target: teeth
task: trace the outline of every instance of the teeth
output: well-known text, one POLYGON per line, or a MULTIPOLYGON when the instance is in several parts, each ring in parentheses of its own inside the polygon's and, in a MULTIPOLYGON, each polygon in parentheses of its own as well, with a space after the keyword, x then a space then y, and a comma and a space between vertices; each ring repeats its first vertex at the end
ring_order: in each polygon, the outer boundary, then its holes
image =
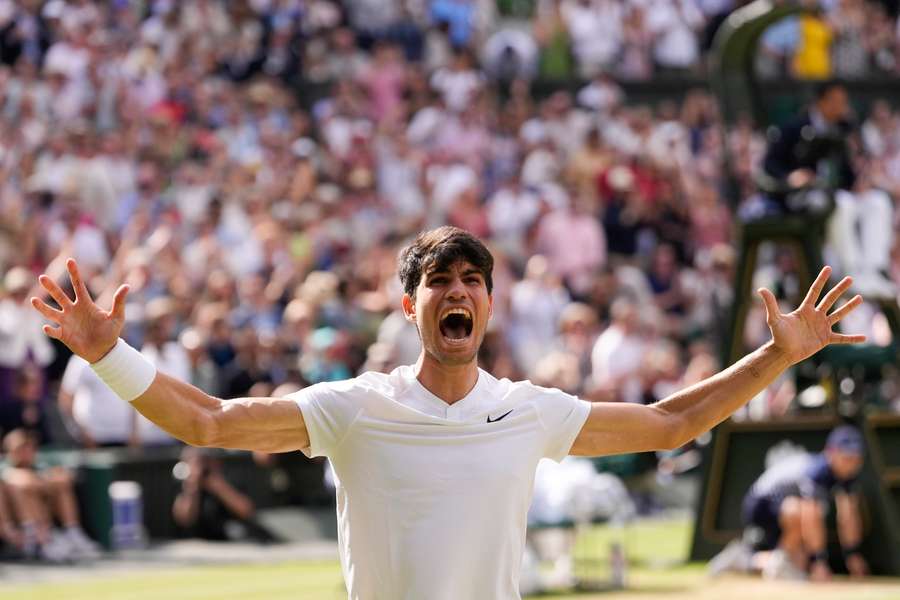
POLYGON ((471 320, 472 318, 471 312, 467 309, 463 308, 452 308, 444 311, 441 316, 441 320, 452 314, 458 314, 462 315, 471 320))

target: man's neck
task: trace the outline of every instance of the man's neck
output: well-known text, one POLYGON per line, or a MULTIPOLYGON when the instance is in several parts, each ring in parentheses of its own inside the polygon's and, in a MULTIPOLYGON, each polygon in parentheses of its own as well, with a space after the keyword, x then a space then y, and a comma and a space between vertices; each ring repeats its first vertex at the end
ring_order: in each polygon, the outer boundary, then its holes
POLYGON ((449 405, 451 405, 465 397, 476 385, 478 378, 477 359, 462 365, 443 365, 436 359, 423 351, 415 365, 416 377, 423 387, 449 405))

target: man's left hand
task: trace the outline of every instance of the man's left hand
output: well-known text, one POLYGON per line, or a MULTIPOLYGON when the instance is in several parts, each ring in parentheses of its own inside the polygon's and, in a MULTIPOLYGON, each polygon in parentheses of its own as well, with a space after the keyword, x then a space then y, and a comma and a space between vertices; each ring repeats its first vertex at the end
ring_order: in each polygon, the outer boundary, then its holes
POLYGON ((849 335, 833 332, 832 327, 863 302, 861 296, 857 295, 833 312, 829 312, 839 298, 852 284, 851 277, 845 277, 816 304, 831 274, 831 267, 825 266, 821 271, 809 290, 804 300, 795 311, 785 314, 780 312, 775 296, 769 289, 761 288, 758 292, 765 303, 767 322, 772 333, 774 346, 781 351, 791 364, 799 362, 814 354, 829 344, 854 344, 866 341, 866 335, 849 335))

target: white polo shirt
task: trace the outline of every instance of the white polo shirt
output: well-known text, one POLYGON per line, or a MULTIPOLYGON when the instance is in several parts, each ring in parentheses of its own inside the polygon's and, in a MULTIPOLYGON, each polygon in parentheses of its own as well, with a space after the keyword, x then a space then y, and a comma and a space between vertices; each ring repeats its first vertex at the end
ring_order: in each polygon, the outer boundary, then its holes
POLYGON ((310 439, 307 456, 328 456, 336 474, 338 531, 343 572, 350 600, 518 600, 518 581, 525 538, 526 520, 537 462, 544 456, 558 461, 565 457, 588 416, 590 404, 560 391, 494 377, 480 369, 477 384, 467 396, 450 406, 420 385, 411 366, 403 366, 388 374, 368 373, 346 381, 318 384, 292 395, 302 411, 310 439))

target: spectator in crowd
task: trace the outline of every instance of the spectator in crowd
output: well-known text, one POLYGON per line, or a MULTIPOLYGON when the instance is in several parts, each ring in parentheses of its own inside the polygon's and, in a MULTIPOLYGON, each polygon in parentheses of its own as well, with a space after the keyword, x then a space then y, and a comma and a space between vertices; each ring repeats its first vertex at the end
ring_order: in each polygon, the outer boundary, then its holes
POLYGON ((72 473, 61 467, 42 467, 37 460, 37 445, 31 434, 22 429, 16 429, 6 434, 3 440, 3 448, 6 454, 6 463, 2 475, 6 489, 10 496, 16 517, 21 527, 24 553, 26 557, 58 562, 81 559, 93 559, 99 556, 98 546, 85 534, 80 525, 78 505, 74 492, 72 473), (59 524, 62 529, 54 529, 55 522, 59 524))
POLYGON ((567 27, 561 11, 562 0, 551 0, 547 2, 538 2, 533 27, 533 34, 539 50, 538 69, 538 74, 542 79, 556 81, 569 79, 574 71, 573 58, 570 51, 570 38, 567 27))
POLYGON ((32 365, 27 365, 15 374, 12 393, 7 402, 0 407, 0 431, 8 432, 17 429, 25 430, 31 435, 38 445, 46 445, 54 442, 50 424, 49 405, 45 396, 45 384, 40 369, 32 365))
POLYGON ((571 206, 560 206, 546 213, 538 224, 535 236, 534 249, 546 256, 550 272, 564 282, 573 295, 583 297, 587 292, 594 274, 604 267, 607 256, 606 238, 593 210, 594 206, 589 196, 576 196, 571 199, 571 206))
POLYGON ((534 255, 528 261, 524 278, 513 286, 510 297, 510 325, 508 338, 519 365, 526 372, 532 368, 550 345, 555 335, 560 314, 569 301, 570 296, 558 276, 551 269, 548 261, 543 255, 534 255))
MULTIPOLYGON (((0 300, 0 405, 5 405, 13 395, 16 375, 31 364, 41 368, 47 367, 55 358, 55 351, 49 340, 41 333, 41 318, 35 318, 27 304, 26 300, 33 285, 33 276, 24 267, 15 267, 6 272, 3 281, 3 295, 0 300)), ((43 370, 38 370, 41 380, 38 386, 43 390, 43 370)))
POLYGON ((683 71, 698 65, 700 48, 699 33, 704 24, 704 17, 693 0, 656 0, 648 3, 646 17, 648 30, 654 37, 653 57, 658 68, 671 71, 683 71))
POLYGON ((793 75, 800 79, 819 80, 829 79, 833 73, 831 58, 831 49, 835 33, 815 0, 807 0, 805 4, 808 10, 799 16, 799 39, 793 59, 793 75))
POLYGON ((769 26, 761 35, 759 43, 759 51, 756 57, 756 69, 763 78, 775 78, 791 74, 791 64, 795 53, 800 43, 800 24, 798 16, 793 15, 782 19, 769 26))
POLYGON ((599 72, 610 68, 617 58, 621 45, 621 26, 624 9, 623 4, 612 0, 564 0, 561 4, 561 15, 568 30, 572 45, 572 51, 578 63, 578 74, 584 78, 590 78, 599 72))
POLYGON ((897 72, 898 64, 898 40, 897 35, 898 23, 888 15, 886 6, 879 2, 866 2, 863 7, 865 14, 865 37, 870 69, 875 74, 893 74, 897 72))
POLYGON ((472 63, 470 52, 463 50, 457 50, 449 67, 437 69, 432 77, 431 84, 434 89, 442 95, 444 104, 452 113, 460 113, 473 103, 483 84, 483 75, 477 71, 472 63))
POLYGON ((0 480, 0 556, 15 556, 20 555, 23 551, 24 542, 21 531, 12 515, 5 485, 0 480))
POLYGON ((508 82, 519 78, 529 80, 535 77, 537 69, 538 48, 532 35, 525 31, 510 28, 498 30, 486 41, 482 55, 482 66, 486 73, 495 80, 508 82))
MULTIPOLYGON (((19 301, 37 271, 72 254, 87 268, 90 288, 108 305, 111 280, 130 283, 126 339, 213 394, 243 395, 255 385, 326 379, 357 372, 366 364, 412 363, 419 345, 415 332, 397 311, 393 255, 413 233, 451 221, 482 233, 496 258, 495 324, 484 346, 484 360, 499 373, 571 378, 570 389, 592 389, 590 350, 610 319, 612 299, 624 293, 639 300, 637 341, 648 332, 687 348, 689 337, 719 335, 734 262, 721 250, 734 219, 723 198, 722 145, 737 149, 735 164, 746 192, 766 144, 757 125, 745 118, 723 138, 713 97, 701 90, 653 109, 625 100, 618 79, 646 80, 664 70, 683 73, 703 68, 702 39, 731 1, 685 0, 675 3, 598 0, 540 0, 529 23, 495 20, 493 3, 480 1, 415 2, 222 2, 158 3, 0 2, 0 275, 9 280, 0 309, 0 405, 12 399, 13 373, 30 364, 53 390, 68 361, 39 333, 34 313, 19 301), (541 95, 530 87, 533 62, 541 79, 590 75, 573 99, 568 92, 541 95), (546 257, 551 307, 522 303, 541 286, 525 273, 535 254, 546 257), (511 333, 540 341, 562 353, 541 365, 541 355, 520 356, 511 333), (563 318, 572 297, 590 307, 598 322, 582 332, 587 317, 563 318), (671 281, 681 284, 676 310, 662 313, 652 294, 667 300, 671 281), (493 68, 507 50, 521 57, 520 69, 512 73, 493 68), (674 248, 674 265, 653 268, 661 245, 674 248)), ((60 389, 60 409, 81 445, 156 443, 146 430, 139 436, 101 396, 89 369, 72 360, 60 389)), ((879 108, 866 135, 867 156, 854 167, 865 186, 900 192, 896 128, 879 108)), ((865 54, 871 72, 894 73, 895 23, 877 3, 865 2, 865 54)), ((853 48, 852 35, 835 26, 834 69, 853 48)), ((782 47, 788 72, 801 39, 798 20, 782 47)), ((833 11, 859 11, 858 1, 829 2, 821 19, 843 22, 833 11)))
POLYGON ((839 0, 836 7, 828 16, 829 23, 834 33, 834 38, 831 49, 832 55, 833 73, 835 77, 842 79, 862 78, 868 75, 869 64, 865 36, 865 25, 866 17, 864 0, 839 0))
MULTIPOLYGON (((618 75, 625 80, 644 80, 649 78, 654 71, 653 50, 655 39, 654 33, 647 25, 647 8, 636 3, 629 6, 623 20, 621 60, 616 70, 618 75)), ((683 54, 688 54, 690 50, 690 42, 686 42, 686 48, 681 49, 683 54)))
POLYGON ((611 323, 598 337, 591 352, 592 380, 595 391, 610 400, 617 401, 641 402, 641 389, 639 374, 647 342, 641 331, 641 314, 635 304, 628 298, 622 296, 614 300, 610 309, 611 323))
POLYGON ((588 380, 591 370, 591 364, 590 359, 593 346, 599 332, 598 320, 596 312, 590 305, 582 302, 571 302, 564 308, 559 317, 558 334, 554 347, 574 358, 577 369, 578 388, 574 393, 582 393, 584 389, 584 382, 588 380))

